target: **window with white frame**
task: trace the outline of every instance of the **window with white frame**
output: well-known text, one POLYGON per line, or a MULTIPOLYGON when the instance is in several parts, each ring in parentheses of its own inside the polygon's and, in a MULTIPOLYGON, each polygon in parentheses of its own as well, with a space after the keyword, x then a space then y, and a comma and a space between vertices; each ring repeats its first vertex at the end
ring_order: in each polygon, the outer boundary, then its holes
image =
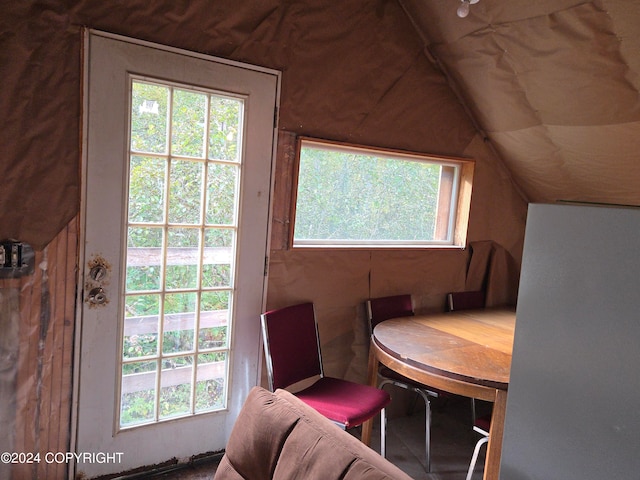
POLYGON ((292 248, 378 248, 465 247, 474 163, 472 160, 429 155, 353 145, 301 137, 297 147, 297 181, 294 191, 291 240, 292 248))

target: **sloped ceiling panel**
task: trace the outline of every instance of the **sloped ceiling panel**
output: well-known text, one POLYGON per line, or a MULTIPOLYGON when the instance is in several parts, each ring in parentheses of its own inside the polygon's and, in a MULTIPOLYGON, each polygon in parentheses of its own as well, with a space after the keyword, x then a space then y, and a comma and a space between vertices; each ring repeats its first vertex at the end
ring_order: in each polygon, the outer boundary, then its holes
POLYGON ((402 0, 405 7, 421 34, 428 54, 442 66, 480 128, 492 143, 530 201, 549 202, 564 200, 630 204, 640 204, 640 104, 638 90, 640 3, 627 1, 589 2, 538 2, 483 0, 472 6, 470 15, 462 20, 454 14, 458 2, 438 0, 402 0))

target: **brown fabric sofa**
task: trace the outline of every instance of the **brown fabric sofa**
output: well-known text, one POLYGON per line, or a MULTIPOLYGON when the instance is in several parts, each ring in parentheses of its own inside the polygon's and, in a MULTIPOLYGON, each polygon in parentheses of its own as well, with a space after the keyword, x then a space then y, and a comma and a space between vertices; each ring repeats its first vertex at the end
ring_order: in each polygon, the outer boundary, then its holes
POLYGON ((305 404, 287 391, 281 390, 272 393, 260 387, 254 387, 250 392, 231 433, 225 453, 215 474, 214 480, 265 480, 269 479, 284 480, 298 479, 305 480, 369 479, 374 480, 410 480, 409 476, 371 449, 305 404))

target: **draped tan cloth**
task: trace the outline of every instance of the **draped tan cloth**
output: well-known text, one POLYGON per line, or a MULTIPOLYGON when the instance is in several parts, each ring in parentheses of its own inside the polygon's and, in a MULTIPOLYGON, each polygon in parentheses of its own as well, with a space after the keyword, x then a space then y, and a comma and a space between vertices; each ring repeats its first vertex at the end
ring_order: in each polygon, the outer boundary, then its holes
POLYGON ((505 248, 493 241, 472 242, 469 249, 470 256, 465 283, 465 290, 484 290, 486 294, 486 306, 515 305, 517 299, 518 275, 514 262, 505 248))

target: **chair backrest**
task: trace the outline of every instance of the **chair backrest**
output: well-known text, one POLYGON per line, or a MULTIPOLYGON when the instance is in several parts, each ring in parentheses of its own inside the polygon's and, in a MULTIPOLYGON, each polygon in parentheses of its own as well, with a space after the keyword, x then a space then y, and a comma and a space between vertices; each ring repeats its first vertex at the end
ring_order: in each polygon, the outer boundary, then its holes
POLYGON ((323 376, 322 362, 318 332, 313 303, 304 303, 266 312, 261 315, 261 320, 270 391, 288 386, 305 379, 318 375, 323 376))
POLYGON ((371 331, 379 323, 387 319, 406 316, 413 316, 414 314, 412 299, 410 294, 403 294, 391 296, 375 298, 367 300, 367 310, 371 331))
POLYGON ((484 291, 461 291, 459 292, 452 292, 447 295, 447 307, 449 311, 479 308, 485 308, 485 295, 484 291))

